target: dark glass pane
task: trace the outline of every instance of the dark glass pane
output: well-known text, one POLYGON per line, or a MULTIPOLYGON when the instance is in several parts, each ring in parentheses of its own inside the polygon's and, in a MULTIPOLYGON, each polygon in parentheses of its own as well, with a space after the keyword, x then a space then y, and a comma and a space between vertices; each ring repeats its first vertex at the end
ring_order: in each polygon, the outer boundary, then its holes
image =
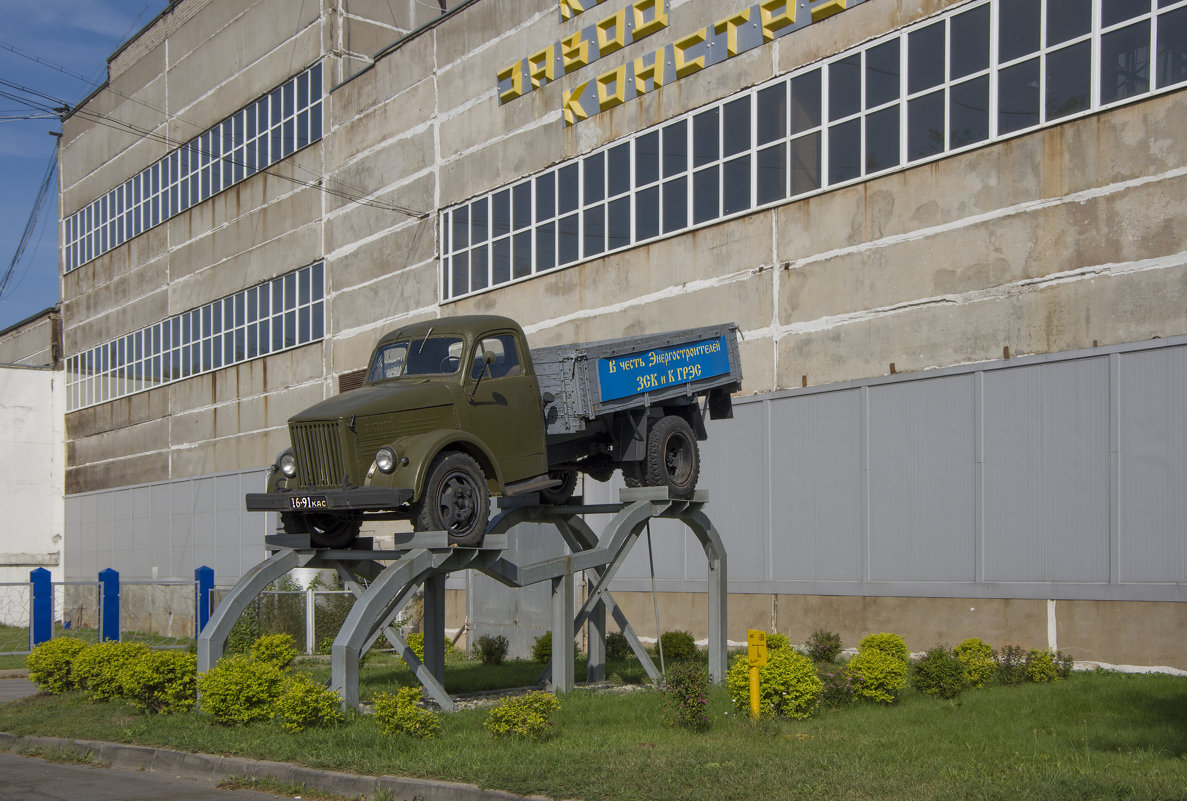
POLYGON ((751 205, 751 158, 749 154, 727 161, 722 165, 723 199, 723 213, 728 215, 748 209, 751 205))
POLYGON ((723 107, 724 111, 723 120, 723 156, 727 157, 750 149, 751 141, 751 124, 750 95, 746 95, 741 98, 727 103, 723 107))
POLYGON ((907 156, 908 160, 925 159, 930 155, 944 152, 944 91, 940 90, 921 97, 907 103, 907 156))
POLYGON ((451 289, 451 296, 458 296, 464 294, 469 291, 469 268, 468 253, 464 252, 451 257, 451 272, 452 276, 451 289))
MULTIPOLYGON (((1040 18, 1041 9, 1039 0, 999 0, 999 62, 1006 62, 1037 51, 1040 45, 1040 18)), ((954 53, 956 49, 957 41, 954 36, 954 53)))
POLYGON ((694 173, 693 180, 693 222, 697 224, 718 218, 720 214, 719 197, 719 169, 715 166, 694 173))
POLYGON ((999 102, 998 133, 1004 134, 1039 124, 1040 118, 1039 67, 1039 59, 1035 58, 1001 70, 999 74, 999 102))
POLYGON ((861 54, 857 53, 829 65, 829 120, 837 120, 859 111, 861 107, 861 54))
POLYGON ((324 289, 324 262, 316 262, 312 267, 311 284, 313 297, 314 301, 319 300, 323 297, 324 289))
POLYGON ((576 210, 579 203, 579 183, 578 164, 574 163, 561 167, 557 172, 557 214, 564 214, 576 210))
POLYGON ((607 249, 612 250, 630 245, 630 197, 623 197, 609 202, 608 236, 607 249))
POLYGON ((597 202, 605 198, 605 152, 598 152, 583 159, 584 179, 584 186, 583 199, 585 205, 597 202))
POLYGON ((1160 15, 1158 19, 1157 66, 1157 84, 1158 88, 1174 85, 1187 80, 1187 8, 1181 8, 1172 12, 1160 15))
POLYGON ((471 291, 475 291, 486 288, 488 283, 487 245, 483 245, 474 249, 470 255, 471 259, 470 270, 471 275, 470 284, 471 291))
POLYGON ((1085 41, 1048 54, 1047 61, 1045 108, 1047 120, 1057 119, 1087 109, 1090 103, 1091 81, 1091 42, 1085 41))
POLYGON ((908 91, 914 93, 943 83, 945 78, 945 23, 941 21, 912 32, 908 36, 908 91))
POLYGON ((759 91, 757 98, 757 140, 760 145, 782 138, 787 135, 788 125, 788 106, 787 97, 788 87, 787 82, 783 81, 778 84, 759 91))
POLYGON ((559 237, 558 242, 558 264, 562 265, 576 261, 580 258, 579 219, 578 213, 561 218, 558 222, 559 237))
POLYGON ((515 231, 532 224, 531 181, 526 181, 513 187, 512 192, 513 223, 515 231))
MULTIPOLYGON (((986 4, 951 18, 950 73, 950 79, 956 79, 987 68, 989 63, 990 22, 990 6, 986 4)), ((1038 0, 1025 0, 1035 3, 1037 8, 1038 0)))
POLYGON ((651 187, 650 188, 637 192, 635 198, 636 207, 635 212, 635 241, 641 241, 657 236, 659 232, 659 187, 651 187))
POLYGON ((535 209, 535 218, 537 222, 549 219, 555 215, 555 172, 549 172, 534 179, 536 196, 535 209))
POLYGON ((470 206, 471 214, 471 243, 477 244, 486 241, 488 237, 488 201, 485 197, 472 202, 470 206))
POLYGON ((791 92, 791 124, 790 133, 794 135, 815 127, 821 125, 821 71, 817 69, 792 79, 790 84, 791 92))
POLYGON ((775 146, 760 150, 757 155, 757 203, 760 205, 783 199, 787 196, 788 177, 786 159, 786 146, 783 142, 775 146))
MULTIPOLYGON (((693 164, 694 168, 717 160, 720 156, 719 128, 720 108, 716 107, 693 116, 693 164)), ((671 174, 665 166, 665 175, 671 174)))
POLYGON ((605 239, 605 205, 597 205, 587 209, 583 212, 584 218, 583 243, 583 255, 588 258, 602 253, 606 250, 605 239))
POLYGON ((950 91, 950 105, 949 118, 950 122, 949 137, 950 147, 955 148, 985 140, 988 136, 989 119, 988 114, 988 76, 983 76, 952 87, 950 91))
POLYGON ((900 94, 900 50, 899 39, 895 38, 887 42, 869 49, 866 53, 865 73, 866 85, 865 89, 866 97, 865 108, 870 109, 884 104, 898 98, 900 94))
POLYGON ((325 317, 324 302, 317 302, 311 307, 312 325, 312 335, 314 340, 319 340, 324 337, 325 317))
POLYGON ((1145 0, 1101 0, 1101 6, 1102 26, 1107 27, 1150 10, 1150 4, 1145 0))
POLYGON ((687 178, 683 176, 663 183, 663 232, 667 233, 687 226, 688 207, 687 186, 687 178))
POLYGON ((496 240, 492 245, 492 285, 499 285, 511 281, 511 237, 496 240))
POLYGON ((550 222, 538 226, 535 231, 536 247, 535 271, 539 272, 553 268, 556 264, 555 223, 550 222))
POLYGON ((683 171, 687 168, 688 157, 687 132, 687 122, 682 121, 669 125, 662 129, 663 139, 663 176, 667 177, 683 171))
POLYGON ((860 119, 829 127, 829 140, 830 152, 828 176, 831 185, 858 177, 861 173, 860 119))
POLYGON ((897 166, 900 160, 899 151, 900 138, 899 115, 899 106, 895 105, 868 115, 866 119, 866 139, 865 172, 872 173, 897 166))
POLYGON ((532 236, 531 231, 524 231, 514 235, 513 259, 512 264, 512 278, 522 278, 532 274, 532 236))
POLYGON ((816 132, 792 141, 790 154, 791 197, 821 188, 821 160, 820 133, 816 132))
POLYGON ((1047 0, 1046 28, 1046 43, 1049 47, 1088 33, 1091 29, 1092 19, 1092 0, 1047 0))
POLYGON ((1149 22, 1143 21, 1103 35, 1101 39, 1101 103, 1108 103, 1147 92, 1149 88, 1150 69, 1149 22))
POLYGON ((659 150, 659 131, 655 131, 636 138, 635 143, 635 186, 641 186, 658 180, 659 150))
POLYGON ((492 236, 497 236, 511 232, 511 190, 505 189, 493 194, 491 204, 491 224, 492 236))
POLYGON ((628 142, 611 148, 607 152, 608 192, 611 197, 630 190, 630 143, 628 142))
POLYGON ((469 240, 469 207, 463 206, 452 211, 452 233, 451 246, 455 251, 468 246, 469 240))

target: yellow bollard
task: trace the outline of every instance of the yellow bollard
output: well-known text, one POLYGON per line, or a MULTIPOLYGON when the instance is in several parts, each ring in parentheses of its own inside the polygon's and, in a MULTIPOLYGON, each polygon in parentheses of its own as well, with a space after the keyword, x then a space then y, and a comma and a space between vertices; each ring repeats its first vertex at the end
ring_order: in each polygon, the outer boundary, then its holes
POLYGON ((767 663, 766 637, 765 632, 757 630, 748 630, 748 654, 750 689, 750 708, 752 720, 758 720, 760 716, 760 682, 759 675, 760 667, 767 663))

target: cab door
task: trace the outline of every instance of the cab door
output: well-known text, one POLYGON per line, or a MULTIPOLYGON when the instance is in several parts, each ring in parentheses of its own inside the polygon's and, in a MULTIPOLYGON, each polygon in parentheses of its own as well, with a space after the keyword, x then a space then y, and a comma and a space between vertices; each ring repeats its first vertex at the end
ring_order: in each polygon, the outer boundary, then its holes
POLYGON ((485 442, 499 461, 505 482, 511 482, 548 472, 544 427, 538 381, 526 368, 522 342, 512 331, 495 331, 486 333, 475 341, 465 378, 471 431, 485 442))

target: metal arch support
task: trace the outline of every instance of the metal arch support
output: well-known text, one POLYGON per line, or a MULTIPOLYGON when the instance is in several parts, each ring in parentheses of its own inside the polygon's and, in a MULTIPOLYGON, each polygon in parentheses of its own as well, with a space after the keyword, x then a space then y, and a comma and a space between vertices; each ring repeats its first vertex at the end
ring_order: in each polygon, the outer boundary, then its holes
POLYGON ((229 634, 242 613, 266 586, 309 560, 296 551, 286 549, 276 552, 268 559, 258 564, 245 573, 218 605, 199 635, 197 644, 198 672, 203 673, 211 669, 223 655, 229 634))
POLYGON ((724 682, 726 674, 728 657, 726 645, 727 619, 727 558, 725 548, 718 532, 699 506, 682 511, 678 516, 693 532, 701 543, 708 560, 708 618, 709 671, 710 681, 715 684, 724 682))

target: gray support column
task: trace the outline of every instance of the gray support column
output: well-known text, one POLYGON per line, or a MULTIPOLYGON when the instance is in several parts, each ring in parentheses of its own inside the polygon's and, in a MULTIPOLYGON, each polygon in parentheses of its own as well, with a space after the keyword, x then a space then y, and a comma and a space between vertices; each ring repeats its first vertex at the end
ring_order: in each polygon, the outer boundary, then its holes
POLYGON ((551 687, 554 692, 567 692, 573 689, 575 684, 575 672, 573 643, 574 635, 573 573, 566 572, 551 580, 552 594, 552 640, 551 687))
POLYGON ((285 549, 275 553, 265 561, 258 564, 245 573, 228 594, 221 600, 198 637, 198 672, 203 673, 211 669, 223 655, 227 638, 242 613, 267 585, 283 576, 300 564, 300 555, 296 551, 285 549))
POLYGON ((446 573, 435 573, 426 578, 424 585, 424 606, 423 629, 424 663, 429 672, 438 683, 444 685, 445 607, 445 591, 446 573))
POLYGON ((588 661, 586 682, 600 682, 606 680, 606 605, 602 602, 598 602, 589 615, 587 624, 588 661))
POLYGON ((708 616, 709 674, 711 683, 720 684, 725 681, 728 657, 727 646, 728 595, 726 551, 719 535, 712 523, 697 505, 683 513, 680 519, 688 525, 701 543, 708 561, 708 616))

